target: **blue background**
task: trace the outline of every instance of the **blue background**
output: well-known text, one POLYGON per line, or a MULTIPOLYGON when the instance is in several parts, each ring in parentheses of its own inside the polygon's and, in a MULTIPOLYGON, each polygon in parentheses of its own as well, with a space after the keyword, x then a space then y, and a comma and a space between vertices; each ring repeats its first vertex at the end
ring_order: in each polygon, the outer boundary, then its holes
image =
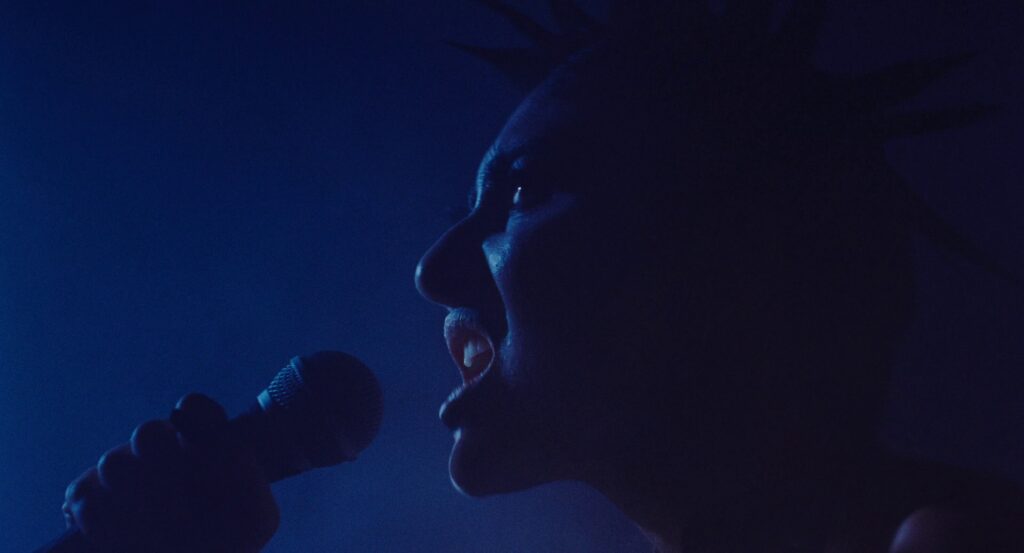
MULTIPOLYGON (((494 46, 521 43, 507 25, 471 1, 366 2, 37 2, 0 5, 0 469, 0 520, 4 520, 6 551, 29 551, 62 531, 60 506, 65 485, 144 420, 165 416, 180 395, 195 389, 222 400, 232 413, 242 410, 291 355, 322 349, 349 350, 377 371, 386 392, 386 416, 381 435, 359 462, 294 478, 275 487, 283 513, 283 526, 266 551, 446 551, 648 551, 637 531, 597 494, 571 483, 481 501, 462 497, 448 484, 446 465, 450 436, 436 418, 437 406, 460 379, 442 344, 442 310, 419 299, 411 283, 417 258, 450 223, 448 207, 463 205, 479 158, 519 97, 495 72, 441 44, 444 38, 494 46)), ((968 98, 1000 103, 1002 114, 968 129, 893 142, 890 159, 939 212, 1018 274, 1024 272, 1024 193, 1021 188, 1024 111, 1020 31, 1024 8, 1017 2, 852 2, 836 2, 819 55, 821 66, 848 73, 922 55, 978 50, 977 60, 925 94, 915 105, 944 105, 968 98)), ((901 451, 1004 472, 1024 481, 1024 376, 1024 293, 921 241, 919 319, 900 357, 886 438, 901 451)), ((541 1, 518 3, 538 14, 541 1)))

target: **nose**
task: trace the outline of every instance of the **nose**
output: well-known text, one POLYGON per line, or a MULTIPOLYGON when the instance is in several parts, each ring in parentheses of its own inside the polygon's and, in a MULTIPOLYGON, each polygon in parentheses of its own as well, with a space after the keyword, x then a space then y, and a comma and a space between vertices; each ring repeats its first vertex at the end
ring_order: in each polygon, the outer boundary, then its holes
POLYGON ((415 276, 416 287, 420 294, 429 301, 449 307, 471 307, 482 308, 492 305, 496 301, 500 304, 500 298, 483 250, 484 229, 471 215, 449 229, 422 257, 416 267, 415 276))

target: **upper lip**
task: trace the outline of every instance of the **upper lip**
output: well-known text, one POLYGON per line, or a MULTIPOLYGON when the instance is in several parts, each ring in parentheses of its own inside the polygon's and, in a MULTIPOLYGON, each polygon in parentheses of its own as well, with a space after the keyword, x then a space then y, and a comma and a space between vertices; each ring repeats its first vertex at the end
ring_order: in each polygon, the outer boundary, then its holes
POLYGON ((473 310, 460 308, 451 310, 445 320, 444 334, 449 351, 462 376, 464 383, 468 384, 478 379, 490 366, 493 362, 495 354, 495 347, 491 333, 487 331, 479 315, 473 310), (466 364, 467 356, 471 358, 471 363, 466 364))

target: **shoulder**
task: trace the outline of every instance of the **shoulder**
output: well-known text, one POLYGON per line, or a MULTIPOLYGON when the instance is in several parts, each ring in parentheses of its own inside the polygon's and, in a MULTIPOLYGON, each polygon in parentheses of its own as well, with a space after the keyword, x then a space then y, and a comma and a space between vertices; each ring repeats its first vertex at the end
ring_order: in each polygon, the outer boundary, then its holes
POLYGON ((982 551, 989 553, 1024 553, 1024 493, 1015 482, 1001 477, 945 467, 927 470, 927 489, 922 491, 922 502, 903 519, 895 534, 890 547, 890 553, 954 553, 982 551))
POLYGON ((1000 513, 995 518, 988 514, 941 506, 928 506, 919 509, 906 518, 897 531, 890 548, 890 553, 969 553, 974 552, 999 553, 1024 553, 1024 519, 1020 514, 1000 513))

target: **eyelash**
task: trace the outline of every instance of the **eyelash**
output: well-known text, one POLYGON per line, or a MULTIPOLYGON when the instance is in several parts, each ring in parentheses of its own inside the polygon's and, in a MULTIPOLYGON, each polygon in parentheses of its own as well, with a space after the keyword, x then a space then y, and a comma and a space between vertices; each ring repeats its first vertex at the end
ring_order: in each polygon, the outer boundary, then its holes
MULTIPOLYGON (((550 190, 545 190, 546 186, 523 182, 526 178, 522 171, 514 171, 509 188, 512 190, 511 195, 508 200, 508 208, 510 212, 523 212, 527 211, 537 204, 542 203, 551 192, 550 190), (535 195, 538 197, 530 197, 535 195)), ((473 211, 473 207, 463 205, 453 204, 445 208, 445 213, 452 224, 458 223, 465 218, 473 211)), ((471 190, 469 199, 469 203, 473 203, 476 195, 471 190)))
POLYGON ((522 182, 514 184, 512 188, 512 194, 509 200, 509 210, 515 212, 525 212, 542 203, 550 196, 553 191, 550 183, 531 183, 522 182))
MULTIPOLYGON (((452 224, 458 223, 470 214, 471 209, 463 205, 453 204, 445 207, 444 212, 452 224)), ((531 205, 522 206, 522 197, 524 190, 530 190, 523 185, 515 185, 509 203, 509 210, 521 212, 529 209, 531 205)))

